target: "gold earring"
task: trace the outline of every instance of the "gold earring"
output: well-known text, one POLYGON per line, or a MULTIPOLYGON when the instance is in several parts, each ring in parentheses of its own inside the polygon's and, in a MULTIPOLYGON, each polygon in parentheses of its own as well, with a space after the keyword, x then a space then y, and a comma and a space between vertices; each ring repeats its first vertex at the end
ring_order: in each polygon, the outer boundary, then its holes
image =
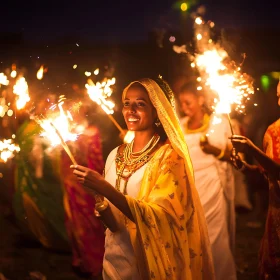
POLYGON ((157 118, 155 122, 155 124, 157 127, 161 126, 161 123, 159 119, 157 118))

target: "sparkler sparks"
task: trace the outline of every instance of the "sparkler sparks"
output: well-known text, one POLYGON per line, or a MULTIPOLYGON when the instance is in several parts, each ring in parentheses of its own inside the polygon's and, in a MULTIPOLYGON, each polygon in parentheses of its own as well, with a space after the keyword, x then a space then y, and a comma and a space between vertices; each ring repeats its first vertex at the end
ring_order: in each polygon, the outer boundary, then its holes
POLYGON ((7 162, 7 160, 13 157, 15 152, 19 152, 20 150, 19 146, 15 145, 17 144, 12 143, 12 140, 10 139, 4 139, 2 142, 0 139, 0 161, 5 162, 7 162))
POLYGON ((19 78, 13 88, 13 90, 14 94, 18 95, 18 98, 16 102, 16 106, 19 110, 24 108, 26 104, 26 103, 30 101, 30 98, 28 89, 28 85, 24 77, 20 77, 22 78, 19 78))
POLYGON ((114 113, 113 109, 115 105, 112 101, 106 99, 110 97, 113 91, 111 87, 111 86, 115 84, 116 78, 111 78, 113 79, 105 79, 100 83, 101 82, 97 82, 95 85, 91 79, 88 79, 88 83, 84 86, 87 88, 88 94, 91 100, 95 102, 99 105, 100 105, 103 110, 109 115, 114 113))
POLYGON ((54 111, 58 106, 59 110, 59 114, 54 113, 50 116, 47 118, 35 118, 36 120, 44 130, 41 135, 42 136, 47 138, 50 142, 52 146, 56 146, 60 144, 61 144, 61 136, 64 142, 69 141, 74 141, 77 139, 78 135, 75 133, 71 132, 72 128, 70 122, 74 121, 73 120, 71 115, 69 111, 65 113, 63 109, 63 105, 64 103, 62 100, 57 106, 55 105, 50 108, 54 111), (59 131, 60 135, 58 135, 57 131, 59 131))
POLYGON ((5 73, 0 73, 0 87, 1 85, 1 84, 7 86, 9 84, 9 80, 8 80, 6 75, 3 74, 5 73))
POLYGON ((231 60, 228 54, 218 43, 214 43, 210 37, 210 29, 215 25, 212 21, 208 26, 200 17, 195 19, 195 32, 197 40, 196 42, 199 53, 192 56, 193 66, 197 68, 201 76, 201 81, 209 91, 215 95, 213 108, 216 114, 229 114, 233 108, 240 113, 245 113, 245 102, 250 100, 250 96, 254 93, 253 81, 251 77, 245 73, 241 73, 241 67, 237 66, 234 61, 231 60))
POLYGON ((112 115, 115 111, 113 109, 115 105, 112 101, 106 99, 110 97, 113 91, 111 87, 115 84, 116 80, 115 78, 109 79, 105 79, 101 82, 97 82, 95 85, 91 79, 88 79, 88 84, 84 85, 87 89, 90 99, 97 103, 104 110, 107 115, 122 134, 124 134, 124 131, 118 123, 113 117, 112 115))

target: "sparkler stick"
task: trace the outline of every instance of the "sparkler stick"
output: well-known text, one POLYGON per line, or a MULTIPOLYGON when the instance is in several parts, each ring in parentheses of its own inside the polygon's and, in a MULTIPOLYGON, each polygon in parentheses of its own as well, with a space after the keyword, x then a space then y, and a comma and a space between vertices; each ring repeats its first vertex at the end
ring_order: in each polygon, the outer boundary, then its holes
POLYGON ((124 131, 118 123, 111 114, 107 114, 107 115, 115 125, 122 134, 124 134, 124 131))
POLYGON ((58 130, 52 122, 50 122, 50 125, 53 127, 61 142, 61 144, 64 149, 68 155, 71 160, 73 164, 73 165, 77 165, 77 163, 74 157, 69 148, 69 147, 64 140, 62 136, 58 130))
POLYGON ((229 123, 232 135, 234 135, 233 127, 232 126, 231 119, 229 114, 228 112, 227 116, 229 123))

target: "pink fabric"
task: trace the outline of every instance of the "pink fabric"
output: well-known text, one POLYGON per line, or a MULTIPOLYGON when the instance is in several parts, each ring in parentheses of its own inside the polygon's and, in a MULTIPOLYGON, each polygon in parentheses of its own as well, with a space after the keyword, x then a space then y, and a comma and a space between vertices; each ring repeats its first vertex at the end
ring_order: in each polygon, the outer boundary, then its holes
MULTIPOLYGON (((67 231, 72 248, 73 258, 73 266, 78 267, 82 272, 91 273, 93 276, 99 274, 102 270, 102 264, 104 252, 104 227, 94 214, 95 202, 94 198, 84 190, 82 186, 78 183, 72 171, 69 167, 72 163, 66 153, 63 151, 61 165, 63 179, 65 191, 64 199, 64 203, 66 215, 66 225, 67 231)), ((104 167, 104 163, 102 155, 102 149, 100 137, 100 133, 96 127, 87 128, 86 135, 80 135, 77 141, 70 147, 78 164, 83 165, 102 173, 104 167)))

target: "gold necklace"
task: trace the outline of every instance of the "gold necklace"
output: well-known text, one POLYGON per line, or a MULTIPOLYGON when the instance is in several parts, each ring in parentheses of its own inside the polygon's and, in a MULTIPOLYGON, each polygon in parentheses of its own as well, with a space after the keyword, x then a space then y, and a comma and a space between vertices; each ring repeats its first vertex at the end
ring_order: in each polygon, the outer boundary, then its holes
POLYGON ((158 143, 160 139, 159 135, 155 134, 148 143, 141 151, 136 153, 132 153, 132 149, 133 143, 127 144, 122 153, 118 152, 116 158, 116 168, 117 174, 116 185, 116 189, 120 192, 120 183, 122 178, 124 181, 124 189, 123 193, 127 195, 127 186, 129 178, 139 169, 148 162, 152 153, 151 153, 158 143))
POLYGON ((202 122, 202 126, 196 129, 189 129, 188 126, 188 121, 185 125, 184 130, 186 134, 196 133, 201 132, 205 132, 203 131, 207 130, 208 126, 209 126, 210 116, 208 114, 204 114, 204 116, 202 122))

